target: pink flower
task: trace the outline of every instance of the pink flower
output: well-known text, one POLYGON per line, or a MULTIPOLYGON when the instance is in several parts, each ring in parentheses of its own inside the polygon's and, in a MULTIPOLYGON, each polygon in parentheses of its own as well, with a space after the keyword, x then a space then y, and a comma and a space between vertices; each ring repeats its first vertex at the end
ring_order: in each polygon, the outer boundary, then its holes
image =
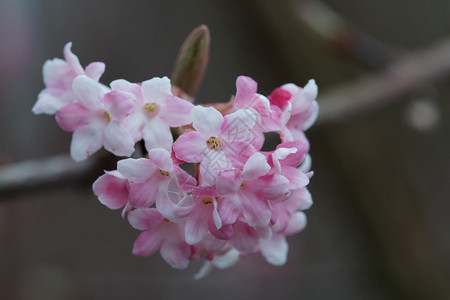
POLYGON ((56 114, 56 119, 61 128, 67 131, 74 132, 71 145, 71 155, 74 160, 80 161, 85 159, 97 151, 103 146, 109 151, 118 156, 130 156, 134 151, 134 142, 130 133, 127 128, 122 124, 123 120, 131 109, 134 96, 129 93, 115 91, 106 93, 103 87, 97 82, 85 75, 80 75, 73 82, 73 90, 75 97, 78 101, 67 105, 60 109, 56 114))
POLYGON ((179 269, 183 269, 188 266, 191 253, 191 247, 184 241, 183 225, 172 222, 166 219, 154 208, 139 208, 128 212, 128 219, 131 225, 138 230, 143 230, 134 243, 133 254, 140 256, 149 256, 160 249, 161 257, 173 267, 179 269))
POLYGON ((148 151, 154 148, 162 148, 170 150, 174 141, 169 127, 177 127, 191 123, 190 113, 194 105, 188 101, 172 95, 170 81, 167 77, 159 78, 156 77, 143 82, 141 86, 121 80, 112 81, 111 85, 114 90, 124 91, 132 93, 136 96, 136 101, 133 110, 130 115, 125 121, 126 126, 134 133, 134 140, 137 141, 144 138, 145 146, 148 151))
POLYGON ((286 125, 287 129, 283 131, 282 136, 283 141, 302 140, 307 140, 303 132, 310 128, 317 118, 319 109, 316 99, 318 91, 315 81, 312 78, 303 89, 293 84, 286 84, 281 87, 282 91, 290 93, 291 97, 289 102, 292 103, 292 108, 291 115, 286 125))
POLYGON ((222 198, 219 207, 219 214, 222 220, 223 224, 234 224, 242 212, 243 219, 249 225, 256 228, 266 228, 269 224, 271 217, 271 209, 269 203, 270 200, 275 200, 281 197, 288 191, 289 181, 284 176, 277 174, 268 174, 270 167, 263 155, 259 153, 254 153, 245 164, 242 171, 238 169, 227 170, 220 173, 217 182, 217 192, 222 198))
POLYGON ((33 107, 32 111, 36 114, 53 114, 64 106, 75 101, 75 97, 72 88, 72 83, 75 78, 80 75, 85 75, 94 80, 94 81, 98 81, 100 77, 103 73, 105 68, 104 64, 100 62, 95 62, 88 65, 85 70, 82 67, 77 56, 72 53, 71 50, 72 43, 70 42, 64 46, 64 60, 57 58, 46 61, 43 67, 43 77, 46 88, 39 93, 37 101, 33 107))
POLYGON ((257 125, 260 126, 263 132, 280 131, 285 125, 289 118, 291 110, 291 104, 279 93, 273 93, 268 98, 257 93, 257 83, 252 78, 244 76, 239 76, 236 82, 236 87, 237 91, 234 100, 234 104, 236 108, 250 108, 259 113, 260 117, 257 122, 257 125))
POLYGON ((218 204, 216 198, 217 194, 213 186, 200 186, 192 189, 194 205, 192 207, 191 211, 188 215, 186 220, 185 231, 186 243, 193 245, 199 243, 208 232, 220 239, 227 239, 231 236, 232 232, 231 226, 222 226, 222 222, 219 216, 217 209, 218 204))
POLYGON ((174 167, 169 152, 162 148, 158 148, 150 150, 148 159, 146 158, 132 159, 132 158, 121 160, 117 163, 117 169, 122 175, 130 181, 129 196, 130 203, 135 207, 149 207, 154 204, 157 198, 167 194, 169 183, 172 179, 174 167))
POLYGON ((191 116, 193 120, 193 127, 197 130, 182 134, 174 144, 173 149, 176 157, 181 160, 192 163, 200 163, 200 178, 207 183, 214 183, 216 177, 220 171, 236 167, 242 166, 248 157, 256 151, 251 144, 252 139, 255 138, 252 128, 254 127, 256 116, 251 110, 239 110, 224 117, 215 108, 196 106, 191 112, 191 116))

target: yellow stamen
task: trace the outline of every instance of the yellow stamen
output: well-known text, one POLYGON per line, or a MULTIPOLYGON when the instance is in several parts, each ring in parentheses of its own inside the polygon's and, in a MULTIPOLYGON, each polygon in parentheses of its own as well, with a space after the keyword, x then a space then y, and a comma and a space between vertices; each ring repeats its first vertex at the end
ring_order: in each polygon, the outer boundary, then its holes
POLYGON ((159 106, 155 103, 153 102, 151 103, 146 103, 144 106, 145 110, 148 112, 152 112, 152 113, 156 111, 158 107, 159 106))
POLYGON ((108 114, 108 110, 107 112, 105 109, 104 114, 108 122, 112 121, 111 120, 111 117, 109 113, 108 114))
POLYGON ((212 136, 207 140, 207 144, 210 149, 220 149, 220 140, 216 137, 212 136))
POLYGON ((169 172, 163 170, 159 170, 160 174, 164 176, 169 176, 169 172))
POLYGON ((205 205, 210 204, 213 202, 212 199, 213 198, 206 198, 202 199, 202 201, 205 205))

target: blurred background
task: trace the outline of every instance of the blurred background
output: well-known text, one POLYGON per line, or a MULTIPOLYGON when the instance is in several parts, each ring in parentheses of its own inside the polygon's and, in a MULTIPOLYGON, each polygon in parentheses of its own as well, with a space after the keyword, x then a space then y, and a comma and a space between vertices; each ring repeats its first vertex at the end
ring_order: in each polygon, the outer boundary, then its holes
POLYGON ((138 234, 117 211, 108 210, 98 202, 91 190, 92 183, 105 166, 100 166, 69 181, 59 180, 54 184, 31 188, 1 189, 0 194, 0 299, 204 299, 450 299, 450 84, 450 2, 446 0, 382 0, 378 1, 358 0, 292 0, 194 1, 130 0, 0 0, 0 164, 6 167, 29 160, 43 161, 53 155, 68 154, 71 134, 62 131, 51 116, 33 116, 31 109, 43 85, 42 66, 46 59, 62 56, 63 45, 72 40, 72 49, 84 66, 93 61, 105 61, 106 71, 101 80, 105 84, 120 77, 135 82, 171 74, 178 50, 185 37, 199 24, 209 26, 212 41, 209 68, 196 98, 197 103, 228 101, 235 92, 235 80, 238 75, 252 76, 259 84, 259 92, 266 95, 279 85, 290 82, 303 86, 314 77, 319 87, 320 116, 317 124, 307 132, 311 145, 314 175, 310 188, 315 203, 307 213, 308 225, 302 233, 289 238, 290 250, 287 264, 282 267, 269 266, 261 256, 248 257, 229 269, 215 270, 205 279, 196 282, 192 277, 201 265, 193 262, 186 271, 173 270, 157 253, 148 259, 131 255, 132 244, 138 234))

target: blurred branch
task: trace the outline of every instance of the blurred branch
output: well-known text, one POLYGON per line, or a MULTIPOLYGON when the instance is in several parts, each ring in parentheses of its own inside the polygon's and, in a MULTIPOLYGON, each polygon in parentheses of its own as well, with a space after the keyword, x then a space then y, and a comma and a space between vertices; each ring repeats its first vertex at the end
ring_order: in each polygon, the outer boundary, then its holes
POLYGON ((23 191, 38 187, 46 186, 52 184, 57 184, 63 182, 68 182, 87 174, 91 171, 97 160, 93 159, 89 159, 80 163, 74 162, 69 155, 59 155, 48 158, 28 161, 19 163, 11 164, 0 167, 0 195, 17 191, 23 191))
POLYGON ((307 1, 297 1, 295 8, 295 15, 313 31, 317 33, 321 38, 340 50, 348 54, 353 58, 366 65, 373 68, 378 68, 395 59, 402 51, 384 43, 361 30, 321 1, 317 0, 309 0, 307 1))
POLYGON ((450 70, 450 39, 446 39, 427 48, 407 55, 395 62, 379 73, 356 81, 345 84, 319 96, 320 109, 321 109, 318 121, 319 124, 323 124, 342 120, 352 115, 360 114, 368 112, 372 112, 396 101, 401 100, 400 96, 414 90, 425 82, 447 75, 450 70))

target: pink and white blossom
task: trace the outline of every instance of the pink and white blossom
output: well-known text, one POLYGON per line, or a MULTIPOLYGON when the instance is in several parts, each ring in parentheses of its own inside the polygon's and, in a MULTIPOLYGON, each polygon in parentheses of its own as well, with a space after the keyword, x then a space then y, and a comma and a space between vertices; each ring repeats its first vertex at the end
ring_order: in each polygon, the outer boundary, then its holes
POLYGON ((74 160, 80 161, 85 159, 97 151, 103 146, 109 151, 118 156, 130 156, 134 151, 134 142, 127 128, 124 126, 123 121, 131 109, 134 98, 132 94, 118 91, 106 92, 100 84, 85 75, 80 75, 73 82, 73 91, 77 102, 71 103, 60 109, 56 114, 56 119, 61 128, 65 130, 73 133, 71 148, 71 155, 74 160))
POLYGON ((126 126, 133 134, 134 141, 144 139, 146 150, 148 151, 154 148, 163 148, 167 150, 171 149, 173 141, 172 134, 170 130, 171 127, 177 127, 188 124, 192 122, 190 113, 194 105, 190 102, 177 97, 172 94, 170 81, 167 77, 159 78, 156 77, 146 81, 139 85, 122 80, 113 81, 111 84, 113 90, 124 91, 134 94, 136 98, 133 109, 128 117, 124 122, 126 126))
POLYGON ((168 77, 155 77, 138 84, 122 79, 112 81, 109 88, 98 82, 104 68, 103 63, 91 63, 84 70, 68 43, 64 49, 64 59, 54 59, 45 63, 43 70, 45 87, 33 108, 34 113, 56 114, 56 120, 62 129, 73 133, 70 154, 75 161, 82 161, 103 147, 114 155, 128 157, 117 162, 117 170, 107 171, 94 182, 93 190, 100 203, 111 209, 122 209, 122 217, 127 217, 132 227, 141 231, 134 243, 132 253, 139 256, 148 256, 158 251, 173 268, 185 269, 191 260, 204 260, 204 265, 194 277, 203 278, 214 268, 227 268, 246 256, 259 253, 272 265, 286 264, 289 246, 285 237, 302 231, 307 223, 304 211, 312 205, 312 197, 307 187, 312 176, 309 142, 304 132, 315 122, 318 112, 317 87, 313 79, 303 88, 289 83, 276 88, 267 96, 257 93, 257 82, 246 76, 239 76, 236 81, 236 94, 228 104, 212 104, 207 107, 193 104, 172 94, 173 87, 168 77), (281 141, 273 151, 261 151, 267 131, 280 135, 281 141), (144 144, 142 157, 134 148, 141 140, 144 144))
POLYGON ((77 56, 72 53, 71 49, 72 43, 70 42, 64 46, 64 59, 55 58, 51 60, 47 60, 43 67, 43 77, 46 88, 39 93, 37 101, 33 107, 32 111, 36 114, 53 114, 66 105, 76 101, 75 96, 72 90, 72 84, 74 79, 80 75, 85 75, 94 80, 94 81, 98 81, 105 69, 104 63, 98 62, 94 62, 90 64, 84 70, 81 65, 77 56))
POLYGON ((224 116, 214 108, 208 107, 197 106, 192 109, 191 114, 193 122, 193 128, 197 131, 190 131, 182 134, 174 144, 173 149, 176 157, 183 161, 193 163, 200 163, 200 178, 207 183, 214 183, 216 177, 220 171, 244 165, 246 159, 256 151, 248 141, 252 139, 254 134, 252 130, 255 124, 256 114, 249 110, 242 109, 224 116))

